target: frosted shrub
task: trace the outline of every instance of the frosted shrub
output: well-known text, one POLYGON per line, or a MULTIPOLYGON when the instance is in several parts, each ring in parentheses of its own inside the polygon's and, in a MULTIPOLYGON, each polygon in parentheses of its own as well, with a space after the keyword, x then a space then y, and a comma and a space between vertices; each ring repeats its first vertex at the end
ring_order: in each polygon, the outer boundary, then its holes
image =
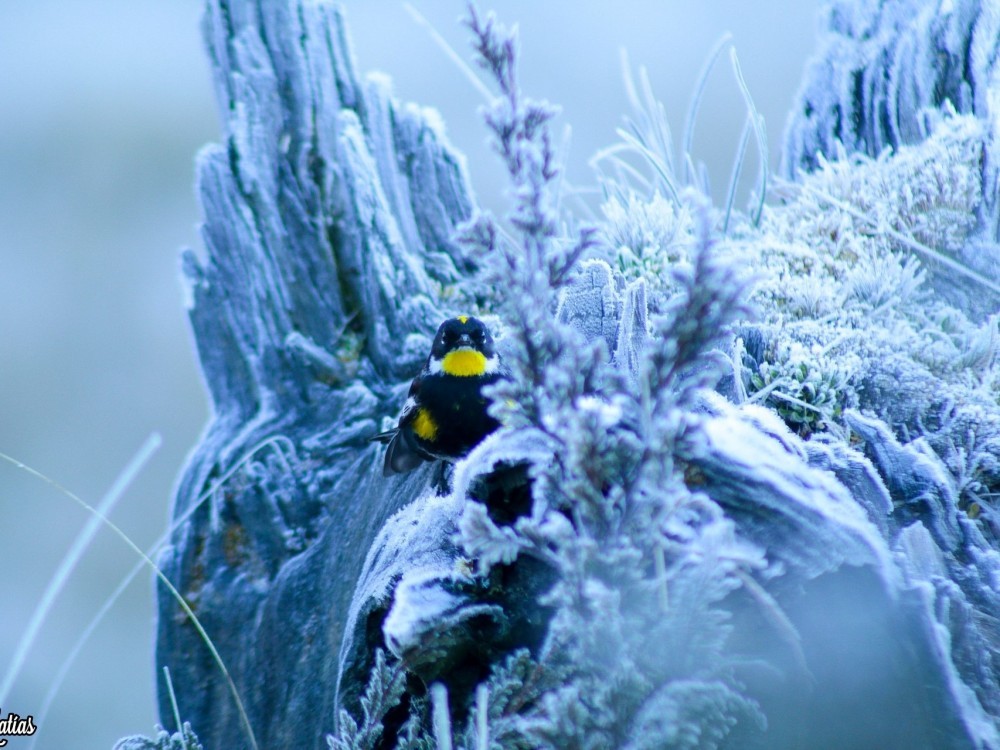
POLYGON ((616 254, 617 266, 627 280, 645 279, 653 294, 664 295, 677 290, 671 270, 682 262, 686 262, 691 249, 693 225, 689 209, 686 205, 669 201, 656 192, 650 200, 644 200, 630 191, 624 200, 613 196, 601 207, 606 220, 602 233, 604 239, 616 254))

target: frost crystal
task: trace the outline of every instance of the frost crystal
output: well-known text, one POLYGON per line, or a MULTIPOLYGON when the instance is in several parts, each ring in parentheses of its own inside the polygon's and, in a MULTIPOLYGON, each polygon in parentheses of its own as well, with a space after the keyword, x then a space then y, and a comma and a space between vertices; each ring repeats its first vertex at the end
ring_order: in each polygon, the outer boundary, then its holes
MULTIPOLYGON (((823 41, 787 130, 784 183, 763 173, 747 213, 733 203, 745 147, 764 131, 734 59, 749 119, 725 207, 710 206, 690 153, 676 160, 665 119, 645 73, 629 95, 640 110, 601 164, 626 151, 650 164, 602 176, 603 220, 589 227, 560 211, 549 104, 528 99, 518 86, 516 34, 471 9, 468 21, 477 61, 498 92, 484 119, 511 183, 512 210, 501 220, 476 207, 439 117, 392 100, 385 78, 356 79, 341 17, 321 3, 210 3, 206 23, 227 138, 198 159, 207 260, 186 256, 192 319, 215 414, 178 487, 175 536, 160 561, 218 645, 264 747, 556 749, 560 748, 1000 747, 1000 293, 997 245, 997 14, 986 2, 825 2, 823 41), (488 311, 513 378, 489 388, 490 409, 503 426, 458 463, 385 480, 369 438, 399 407, 439 319, 456 308, 488 311)), ((249 746, 221 678, 173 600, 161 596, 157 658, 174 674, 179 708, 212 747, 249 746)), ((156 741, 129 738, 137 748, 190 740, 164 732, 156 741)))

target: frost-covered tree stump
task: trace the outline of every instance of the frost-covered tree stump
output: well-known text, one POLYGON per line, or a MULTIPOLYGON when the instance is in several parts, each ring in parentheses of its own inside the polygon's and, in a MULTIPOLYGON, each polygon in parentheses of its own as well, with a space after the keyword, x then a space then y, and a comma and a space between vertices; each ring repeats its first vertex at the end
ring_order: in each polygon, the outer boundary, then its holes
MULTIPOLYGON (((997 551, 1000 438, 998 297, 986 271, 997 266, 994 138, 1000 119, 989 93, 998 49, 993 16, 976 2, 827 3, 824 41, 787 132, 788 181, 757 221, 740 215, 725 238, 717 214, 678 183, 652 190, 611 182, 603 226, 558 238, 546 108, 519 96, 512 46, 503 32, 472 19, 474 46, 501 93, 487 120, 516 190, 509 232, 476 209, 460 156, 449 147, 433 114, 391 100, 385 81, 356 76, 342 17, 323 2, 212 0, 204 23, 226 138, 198 157, 205 255, 185 254, 193 327, 213 409, 212 421, 184 471, 172 513, 179 529, 159 562, 212 640, 234 683, 231 688, 191 618, 161 589, 156 664, 169 667, 179 714, 211 748, 338 748, 393 746, 707 748, 1000 748, 1000 556, 997 551), (444 492, 429 466, 402 477, 382 478, 379 448, 366 442, 398 409, 441 318, 482 308, 500 314, 498 345, 517 376, 495 395, 504 427, 456 467, 444 492), (936 39, 949 51, 938 85, 933 64, 891 66, 889 98, 876 84, 896 45, 931 50, 936 39), (730 249, 757 271, 753 288, 735 271, 730 249), (949 284, 954 309, 928 293, 949 284), (969 273, 942 280, 957 263, 969 273), (873 161, 885 144, 899 151, 873 161)), ((160 719, 174 726, 172 698, 160 683, 160 719)), ((125 747, 167 747, 133 738, 125 747)))
MULTIPOLYGON (((377 469, 378 451, 365 441, 401 403, 401 387, 415 372, 429 348, 429 337, 449 308, 440 299, 472 269, 469 261, 451 238, 454 228, 471 214, 472 201, 462 162, 421 109, 392 103, 384 81, 356 77, 341 16, 324 3, 210 2, 204 24, 226 136, 223 145, 207 147, 198 158, 198 187, 204 214, 205 259, 186 253, 183 266, 192 294, 191 320, 213 408, 212 421, 184 472, 173 513, 179 518, 210 492, 185 523, 161 563, 210 633, 239 689, 261 748, 322 747, 335 722, 341 676, 370 655, 361 652, 368 612, 351 612, 365 557, 384 521, 428 484, 428 470, 385 481, 377 469)), ((198 634, 170 598, 162 595, 156 661, 170 666, 181 710, 207 747, 245 747, 248 742, 231 696, 198 634)), ((172 715, 166 691, 160 689, 163 720, 172 715)), ((357 692, 356 675, 342 689, 357 692)))

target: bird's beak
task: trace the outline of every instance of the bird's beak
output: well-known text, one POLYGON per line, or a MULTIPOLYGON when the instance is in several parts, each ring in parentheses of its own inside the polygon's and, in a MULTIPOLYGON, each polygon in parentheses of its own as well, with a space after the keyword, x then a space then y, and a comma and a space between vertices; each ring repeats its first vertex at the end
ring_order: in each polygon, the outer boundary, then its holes
POLYGON ((458 343, 459 347, 468 347, 473 348, 473 343, 471 337, 467 334, 462 333, 459 338, 458 343))

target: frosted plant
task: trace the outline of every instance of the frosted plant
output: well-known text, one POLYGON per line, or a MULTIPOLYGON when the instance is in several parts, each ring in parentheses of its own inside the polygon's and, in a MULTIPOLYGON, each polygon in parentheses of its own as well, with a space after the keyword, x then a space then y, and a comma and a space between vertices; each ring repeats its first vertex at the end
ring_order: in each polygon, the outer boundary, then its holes
POLYGON ((692 154, 692 141, 698 113, 709 75, 724 52, 728 50, 734 76, 746 104, 746 123, 735 154, 723 213, 720 217, 723 233, 727 233, 750 139, 754 135, 759 155, 759 181, 753 198, 755 205, 749 218, 754 226, 758 226, 768 186, 768 150, 764 121, 757 111, 742 73, 730 33, 726 34, 716 44, 701 70, 689 102, 679 153, 675 154, 672 132, 662 104, 656 99, 646 68, 639 67, 638 86, 623 52, 625 87, 632 109, 623 126, 617 130, 620 142, 601 151, 591 159, 591 164, 598 172, 604 195, 630 197, 634 191, 656 197, 661 192, 675 205, 682 206, 684 190, 692 190, 706 196, 710 194, 707 168, 692 154), (638 158, 638 168, 631 163, 629 156, 638 158))
POLYGON ((856 396, 849 385, 850 372, 841 361, 827 357, 817 351, 808 351, 799 343, 780 345, 774 356, 756 364, 756 369, 751 372, 748 392, 751 402, 760 401, 770 406, 799 434, 805 437, 834 425, 841 416, 845 407, 856 405, 856 396))
MULTIPOLYGON (((993 252, 970 220, 995 191, 978 171, 986 127, 945 111, 903 147, 868 158, 831 148, 813 172, 767 193, 767 170, 746 216, 735 208, 734 187, 749 139, 764 132, 747 94, 748 122, 725 204, 715 211, 689 152, 674 160, 669 130, 643 74, 624 150, 649 162, 647 172, 603 159, 604 225, 575 230, 572 216, 556 216, 558 172, 549 131, 553 108, 525 98, 518 87, 514 35, 472 12, 470 22, 478 59, 500 94, 485 114, 494 145, 510 176, 514 208, 504 221, 476 212, 459 163, 434 118, 392 101, 383 80, 357 81, 340 17, 323 3, 210 4, 207 27, 228 139, 201 159, 207 261, 186 257, 197 337, 217 416, 181 482, 175 516, 195 509, 206 487, 212 500, 176 530, 163 567, 218 628, 226 660, 268 747, 395 745, 402 748, 917 747, 930 736, 954 747, 1000 747, 1000 695, 998 507, 998 317, 960 304, 962 294, 997 287, 962 264, 973 252, 993 252), (502 352, 515 376, 489 393, 502 427, 454 467, 449 495, 428 487, 428 471, 382 482, 367 438, 400 402, 442 308, 460 299, 496 309, 502 352), (277 440, 292 449, 231 474, 235 460, 277 440)), ((174 605, 161 605, 158 657, 177 667, 179 704, 208 742, 234 738, 238 722, 174 605)), ((881 11, 897 22, 916 0, 858 4, 830 0, 859 18, 881 11)), ((955 24, 961 3, 930 3, 955 24)))
POLYGON ((877 313, 889 305, 899 306, 911 303, 926 279, 926 272, 917 258, 909 255, 885 254, 886 255, 861 257, 854 266, 845 272, 842 301, 845 306, 858 307, 867 314, 877 313))
MULTIPOLYGON (((693 220, 660 198, 626 217, 641 202, 610 203, 607 234, 650 266, 634 274, 633 284, 664 283, 645 274, 667 274, 678 293, 654 321, 634 373, 613 367, 602 337, 589 340, 555 315, 558 291, 572 282, 573 263, 591 239, 585 231, 569 248, 555 240, 549 193, 555 174, 545 122, 549 109, 521 101, 514 75, 514 41, 490 19, 482 23, 473 12, 470 23, 482 64, 497 82, 502 96, 487 115, 497 150, 508 165, 517 201, 510 220, 517 231, 516 245, 503 239, 492 219, 480 216, 465 235, 479 249, 491 277, 511 291, 507 307, 516 382, 494 388, 495 407, 513 442, 518 430, 543 434, 551 458, 530 464, 532 508, 511 526, 496 525, 484 505, 468 504, 459 523, 463 547, 476 559, 480 575, 519 556, 541 560, 555 571, 555 582, 539 603, 553 611, 536 669, 542 674, 563 671, 563 682, 523 708, 504 747, 644 747, 651 743, 713 747, 739 722, 760 720, 752 701, 740 696, 726 655, 727 615, 719 603, 741 584, 741 573, 763 566, 759 551, 739 541, 733 526, 710 499, 687 490, 677 460, 679 445, 697 431, 696 395, 719 375, 705 355, 741 308, 742 285, 729 265, 717 259, 710 210, 702 204, 693 220), (695 234, 684 273, 670 259, 671 248, 690 232, 695 234), (664 725, 661 710, 674 719, 664 725)), ((485 688, 499 690, 496 678, 485 688)))
POLYGON ((132 736, 121 739, 115 745, 113 750, 203 750, 203 747, 189 724, 185 722, 182 727, 181 731, 172 734, 160 728, 156 737, 152 739, 140 736, 132 736))
POLYGON ((487 110, 484 117, 493 136, 493 146, 505 164, 515 186, 516 203, 508 219, 524 240, 519 247, 506 241, 492 217, 482 212, 465 227, 463 240, 488 262, 485 273, 487 281, 504 290, 511 325, 508 332, 513 344, 506 358, 516 378, 511 382, 494 385, 494 413, 505 424, 513 426, 532 424, 539 427, 552 399, 568 401, 593 389, 592 378, 600 352, 580 341, 573 328, 553 322, 559 291, 566 283, 576 261, 595 243, 594 229, 584 228, 573 243, 555 242, 557 227, 551 186, 558 172, 547 123, 556 112, 547 104, 523 98, 516 84, 514 36, 497 29, 492 16, 482 22, 473 10, 468 21, 474 35, 479 62, 496 79, 501 95, 487 110), (573 358, 571 378, 557 379, 544 369, 548 363, 560 358, 573 358))
MULTIPOLYGON (((744 589, 793 645, 799 637, 779 606, 753 578, 783 575, 761 546, 741 537, 736 523, 699 483, 716 481, 690 469, 719 437, 702 426, 726 411, 705 404, 705 391, 717 384, 734 324, 750 315, 743 298, 750 287, 762 323, 763 345, 739 356, 746 401, 768 405, 801 437, 850 435, 846 415, 852 407, 885 403, 872 384, 872 372, 888 351, 919 367, 917 354, 943 361, 945 353, 928 354, 928 320, 947 306, 927 300, 928 271, 898 236, 954 247, 972 227, 936 220, 975 200, 975 181, 942 184, 950 170, 964 176, 976 130, 965 121, 945 119, 924 153, 827 163, 800 186, 786 186, 787 203, 765 209, 759 229, 739 221, 731 238, 720 242, 721 216, 690 191, 645 200, 621 185, 604 206, 605 226, 568 240, 557 236, 551 189, 557 173, 546 128, 552 109, 522 98, 517 86, 513 37, 489 18, 483 22, 473 11, 470 22, 481 63, 502 93, 486 116, 497 150, 509 170, 516 200, 507 234, 491 216, 478 214, 464 229, 464 240, 482 262, 488 283, 507 292, 502 311, 514 380, 494 387, 492 412, 506 425, 460 467, 453 502, 463 509, 457 523, 461 547, 481 579, 530 559, 554 571, 551 585, 537 602, 550 614, 544 638, 536 652, 519 651, 494 668, 474 695, 419 699, 412 704, 400 743, 508 748, 719 747, 737 737, 749 743, 765 722, 761 708, 736 678, 740 658, 731 649, 731 600, 744 589), (634 356, 612 357, 607 338, 574 326, 578 284, 598 267, 578 264, 599 235, 616 264, 624 299, 652 299, 660 314, 647 321, 644 306, 620 310, 622 320, 636 314, 634 356), (530 507, 512 520, 497 521, 493 508, 466 495, 472 478, 519 459, 530 481, 530 507), (893 190, 906 182, 916 186, 905 202, 894 202, 893 190), (446 709, 463 701, 469 710, 464 725, 446 709), (753 281, 733 262, 739 255, 759 272, 753 281), (829 209, 848 202, 856 212, 829 209)), ((947 426, 935 444, 959 477, 964 506, 979 514, 990 495, 991 441, 951 445, 956 430, 947 426)), ((938 326, 955 325, 944 343, 963 351, 974 327, 956 311, 938 326)), ((978 367, 993 368, 992 339, 982 331, 978 367)), ((758 429, 792 446, 791 439, 757 416, 758 429)))
POLYGON ((656 298, 677 291, 670 269, 688 261, 692 243, 693 225, 689 206, 669 201, 656 192, 650 200, 645 200, 630 191, 624 199, 614 196, 601 206, 606 221, 602 237, 614 252, 618 268, 629 282, 642 277, 656 298))
MULTIPOLYGON (((895 353, 925 370, 928 377, 941 377, 958 388, 972 371, 983 377, 994 359, 996 322, 993 318, 975 325, 962 312, 934 296, 935 275, 944 270, 938 259, 960 246, 973 228, 973 217, 982 193, 977 163, 983 129, 972 117, 944 116, 926 141, 874 159, 856 155, 833 162, 821 160, 816 172, 802 177, 801 185, 783 185, 784 202, 766 208, 760 232, 746 232, 734 241, 760 275, 753 295, 774 352, 798 344, 836 360, 845 376, 829 382, 844 404, 854 403, 853 391, 867 394, 863 383, 895 353), (928 248, 918 256, 913 248, 928 248)), ((758 390, 781 373, 759 373, 758 390)), ((818 361, 811 369, 826 370, 818 361)))
POLYGON ((363 716, 360 724, 346 711, 341 712, 338 735, 327 737, 329 749, 334 750, 374 750, 380 746, 380 740, 384 732, 383 722, 387 713, 398 704, 403 694, 405 685, 405 671, 400 664, 390 664, 382 650, 378 650, 368 683, 360 702, 363 716))
MULTIPOLYGON (((942 119, 930 137, 918 146, 901 148, 898 154, 884 153, 878 160, 856 155, 833 162, 822 160, 816 171, 803 177, 801 185, 784 185, 787 196, 781 204, 766 209, 760 234, 748 236, 748 252, 760 254, 758 259, 767 276, 755 295, 767 315, 786 312, 796 316, 821 317, 834 311, 841 302, 833 294, 822 310, 797 309, 793 301, 803 296, 816 296, 809 288, 819 286, 835 289, 850 275, 850 296, 858 291, 857 273, 873 270, 862 299, 888 299, 902 288, 908 300, 914 292, 916 268, 908 257, 914 250, 904 240, 927 245, 935 251, 953 251, 961 245, 973 227, 975 211, 981 199, 982 184, 976 164, 982 149, 982 127, 975 118, 954 116, 942 119), (891 269, 893 257, 901 267, 911 269, 905 273, 891 269)), ((922 263, 934 262, 934 254, 924 254, 922 263)))

